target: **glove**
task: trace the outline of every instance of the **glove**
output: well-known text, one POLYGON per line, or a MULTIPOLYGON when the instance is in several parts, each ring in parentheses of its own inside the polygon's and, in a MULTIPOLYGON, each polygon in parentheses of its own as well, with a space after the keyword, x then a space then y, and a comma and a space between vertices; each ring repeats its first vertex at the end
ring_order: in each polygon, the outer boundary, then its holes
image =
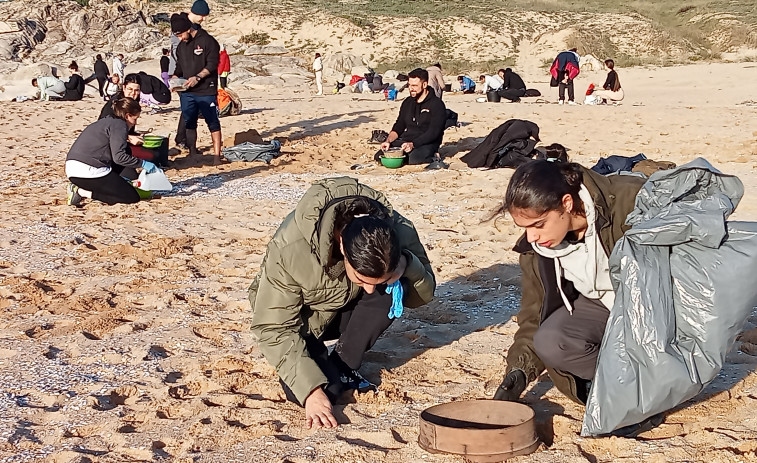
POLYGON ((514 401, 518 399, 525 389, 527 385, 526 375, 521 369, 514 369, 506 375, 494 395, 494 400, 510 401, 514 401))
POLYGON ((145 160, 142 160, 142 168, 148 173, 153 173, 157 171, 158 170, 157 166, 153 163, 149 161, 145 160))
POLYGON ((388 317, 391 319, 398 318, 403 314, 404 307, 403 306, 403 299, 404 291, 399 279, 390 285, 387 285, 386 292, 388 294, 392 294, 392 305, 389 311, 388 317))

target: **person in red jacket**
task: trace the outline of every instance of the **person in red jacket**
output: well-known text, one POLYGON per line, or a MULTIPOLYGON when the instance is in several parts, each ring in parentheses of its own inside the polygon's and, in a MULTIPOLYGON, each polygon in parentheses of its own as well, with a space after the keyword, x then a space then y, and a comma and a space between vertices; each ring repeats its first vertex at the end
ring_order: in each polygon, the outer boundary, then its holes
POLYGON ((580 72, 579 61, 579 56, 576 48, 571 48, 570 50, 564 51, 558 54, 553 63, 550 69, 551 78, 550 87, 559 87, 559 104, 564 104, 565 98, 565 90, 567 87, 568 93, 568 104, 575 104, 574 99, 574 86, 573 81, 580 72))
POLYGON ((225 49, 225 45, 221 44, 220 46, 221 50, 219 56, 219 64, 217 70, 219 77, 220 88, 225 89, 227 86, 227 78, 230 71, 230 61, 228 53, 225 49))

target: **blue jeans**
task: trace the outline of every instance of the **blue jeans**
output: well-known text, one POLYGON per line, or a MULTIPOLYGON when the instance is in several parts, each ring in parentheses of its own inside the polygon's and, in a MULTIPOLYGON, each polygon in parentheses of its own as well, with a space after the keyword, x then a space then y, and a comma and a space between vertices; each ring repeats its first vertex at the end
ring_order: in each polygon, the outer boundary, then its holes
POLYGON ((185 121, 186 129, 191 130, 196 130, 199 114, 202 113, 210 132, 217 132, 221 131, 221 127, 218 115, 216 96, 212 95, 197 95, 186 91, 179 93, 180 99, 181 111, 185 121))

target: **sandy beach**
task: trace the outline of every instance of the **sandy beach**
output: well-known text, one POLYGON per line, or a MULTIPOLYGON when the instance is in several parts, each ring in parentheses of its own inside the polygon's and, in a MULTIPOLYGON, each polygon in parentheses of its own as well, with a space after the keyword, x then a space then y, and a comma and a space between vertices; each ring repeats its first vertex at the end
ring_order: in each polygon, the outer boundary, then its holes
MULTIPOLYGON (((544 95, 517 103, 477 103, 474 95, 444 94, 445 104, 458 113, 461 127, 447 129, 441 151, 450 169, 426 172, 421 165, 388 170, 371 162, 376 147, 367 143, 373 129, 389 130, 400 106, 375 93, 314 96, 315 88, 242 90, 243 114, 220 119, 225 136, 255 128, 265 139, 280 138, 283 155, 272 162, 213 165, 208 130, 200 121, 199 145, 207 154, 194 160, 178 154, 167 174, 175 188, 171 193, 131 206, 108 206, 88 200, 82 209, 65 205, 65 155, 80 131, 96 119, 102 104, 91 86, 82 102, 2 102, 0 189, 6 218, 0 225, 0 382, 0 462, 64 463, 146 461, 203 462, 457 462, 461 458, 427 453, 417 445, 419 412, 430 406, 457 399, 491 397, 504 372, 503 354, 512 343, 520 295, 517 255, 510 250, 520 233, 508 217, 485 221, 501 201, 512 169, 472 170, 458 159, 497 126, 513 117, 538 123, 543 144, 562 143, 573 160, 591 167, 601 156, 646 154, 648 158, 682 164, 701 156, 721 171, 739 176, 747 191, 732 220, 757 220, 757 87, 751 86, 757 63, 718 63, 659 68, 618 69, 627 96, 620 106, 557 106, 557 90, 549 88, 546 74, 523 76, 544 95), (249 330, 251 314, 246 290, 257 272, 269 238, 309 185, 318 178, 349 175, 385 193, 396 209, 413 221, 432 261, 439 282, 434 303, 408 311, 378 342, 360 371, 381 385, 379 392, 355 396, 354 402, 336 407, 341 426, 332 430, 308 430, 301 409, 285 400, 273 368, 263 358, 249 330)), ((700 395, 670 412, 663 425, 637 440, 579 438, 583 409, 556 392, 546 374, 528 389, 523 400, 534 408, 542 446, 532 455, 511 460, 519 462, 720 462, 757 461, 757 312, 753 312, 719 376, 700 395)), ((177 98, 163 112, 142 114, 137 127, 165 135, 174 131, 179 114, 177 98)), ((584 72, 576 81, 577 97, 592 82, 603 83, 604 72, 584 72)))

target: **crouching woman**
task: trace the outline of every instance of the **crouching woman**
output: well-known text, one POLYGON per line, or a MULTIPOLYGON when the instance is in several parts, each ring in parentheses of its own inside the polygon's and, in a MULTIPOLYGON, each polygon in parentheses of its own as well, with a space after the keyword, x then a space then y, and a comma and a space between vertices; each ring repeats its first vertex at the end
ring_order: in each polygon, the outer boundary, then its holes
POLYGON ((65 166, 66 175, 69 179, 67 204, 78 206, 84 198, 90 198, 111 205, 121 203, 131 204, 140 201, 139 193, 129 181, 120 176, 124 169, 141 167, 151 173, 158 168, 151 162, 139 159, 131 155, 128 148, 128 131, 135 126, 141 112, 139 103, 129 98, 122 98, 112 102, 114 117, 106 117, 95 122, 84 129, 72 146, 67 156, 65 166))
MULTIPOLYGON (((516 170, 507 188, 504 204, 498 212, 510 214, 515 224, 525 230, 513 250, 519 253, 522 276, 522 299, 514 342, 507 352, 505 378, 493 398, 503 400, 517 400, 528 385, 546 369, 556 388, 574 401, 585 404, 596 371, 598 355, 610 310, 614 303, 615 294, 610 279, 609 256, 616 243, 630 227, 625 225, 626 217, 634 208, 635 198, 645 179, 633 176, 602 176, 577 164, 539 160, 522 165, 516 170)), ((617 430, 617 435, 630 435, 650 423, 641 423, 628 429, 617 430)))
POLYGON ((403 306, 414 308, 430 302, 435 291, 435 278, 425 250, 412 223, 393 209, 383 194, 346 177, 318 181, 312 185, 294 209, 285 219, 269 243, 260 271, 249 288, 249 297, 253 312, 252 329, 267 360, 277 371, 288 399, 303 406, 308 427, 336 427, 337 423, 331 406, 344 391, 376 388, 358 373, 364 354, 402 312, 403 306), (323 341, 335 340, 334 350, 329 353, 323 341))

